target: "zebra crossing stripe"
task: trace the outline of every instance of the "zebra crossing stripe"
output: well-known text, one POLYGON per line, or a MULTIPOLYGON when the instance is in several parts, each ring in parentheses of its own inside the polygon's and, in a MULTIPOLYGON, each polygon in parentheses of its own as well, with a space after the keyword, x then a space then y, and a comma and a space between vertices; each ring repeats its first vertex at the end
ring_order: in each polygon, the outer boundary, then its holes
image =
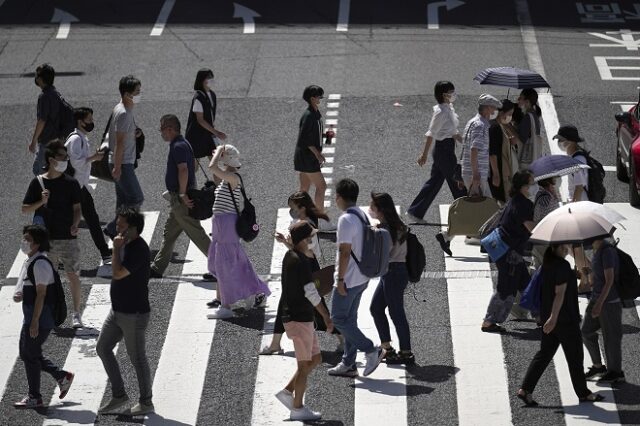
POLYGON ((0 396, 4 394, 6 386, 18 354, 19 340, 19 334, 23 319, 21 304, 13 302, 13 295, 15 290, 15 286, 2 286, 0 289, 0 336, 0 362, 0 396))
MULTIPOLYGON (((205 302, 213 297, 213 290, 191 280, 182 280, 178 286, 166 335, 152 387, 155 413, 150 415, 145 423, 149 425, 182 424, 192 425, 196 424, 209 356, 217 320, 207 320, 208 309, 205 302)), ((183 277, 201 275, 207 271, 207 256, 202 253, 194 243, 190 242, 185 259, 192 260, 184 265, 182 273, 183 277)), ((208 235, 211 231, 211 220, 206 220, 201 223, 208 235)))
MULTIPOLYGON (((54 403, 54 401, 60 401, 57 396, 57 388, 53 393, 47 419, 43 421, 43 426, 49 426, 67 424, 88 424, 94 422, 105 391, 108 378, 101 361, 96 352, 96 343, 102 326, 111 309, 110 285, 92 285, 83 312, 83 328, 77 331, 70 348, 63 369, 74 373, 75 377, 71 391, 74 404, 54 403)), ((159 211, 144 212, 145 218, 145 226, 141 236, 150 246, 159 215, 159 211)))

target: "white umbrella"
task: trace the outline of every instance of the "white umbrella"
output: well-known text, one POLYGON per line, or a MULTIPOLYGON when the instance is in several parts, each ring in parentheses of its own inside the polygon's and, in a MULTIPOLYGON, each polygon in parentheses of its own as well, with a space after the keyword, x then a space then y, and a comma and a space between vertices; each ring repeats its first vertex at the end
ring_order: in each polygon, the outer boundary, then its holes
POLYGON ((590 213, 603 218, 611 224, 616 224, 627 219, 616 211, 602 204, 589 201, 579 201, 567 204, 566 204, 551 212, 549 215, 564 214, 568 213, 570 211, 575 213, 579 212, 590 213))
POLYGON ((533 229, 530 241, 535 244, 577 244, 587 242, 596 239, 610 237, 616 227, 611 223, 599 215, 583 212, 574 212, 570 209, 562 214, 549 214, 533 229))

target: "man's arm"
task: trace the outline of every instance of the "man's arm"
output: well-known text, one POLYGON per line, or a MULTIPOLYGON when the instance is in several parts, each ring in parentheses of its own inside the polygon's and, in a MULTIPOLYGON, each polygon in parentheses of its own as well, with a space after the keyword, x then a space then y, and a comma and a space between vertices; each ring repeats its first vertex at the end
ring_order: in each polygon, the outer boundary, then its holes
POLYGON ((47 284, 36 284, 36 297, 35 304, 30 326, 30 336, 35 339, 39 333, 39 321, 43 308, 47 290, 47 284))
POLYGON ((112 171, 112 175, 114 179, 119 180, 121 175, 121 170, 122 164, 124 157, 124 149, 125 139, 127 134, 123 132, 116 132, 116 142, 114 145, 113 155, 113 159, 114 167, 112 171))
POLYGON ((351 254, 352 245, 349 243, 340 243, 339 247, 338 270, 337 288, 339 293, 343 296, 347 294, 346 285, 344 281, 344 277, 346 273, 351 254))
POLYGON ((599 316, 601 312, 603 306, 609 294, 614 283, 615 277, 615 272, 613 267, 604 269, 605 283, 603 290, 592 309, 592 315, 594 318, 599 316))
POLYGON ((188 180, 189 172, 187 162, 177 164, 178 174, 179 192, 181 199, 188 208, 193 208, 193 201, 189 198, 187 194, 188 184, 188 180))
POLYGON ((31 144, 29 145, 29 149, 31 152, 35 152, 35 148, 39 138, 46 124, 46 121, 39 119, 38 119, 36 123, 36 124, 32 138, 31 144))
POLYGON ((130 275, 130 273, 122 264, 120 257, 122 249, 122 243, 117 244, 115 240, 120 238, 124 241, 124 237, 118 236, 114 239, 114 242, 112 256, 112 275, 113 279, 118 280, 122 279, 130 275))
POLYGON ((78 234, 78 230, 80 222, 82 218, 81 205, 80 203, 77 203, 73 205, 73 223, 71 227, 71 234, 75 236, 76 235, 78 234))
POLYGON ((552 306, 552 310, 549 318, 546 322, 543 327, 543 331, 547 334, 551 333, 555 327, 557 323, 558 316, 563 303, 567 285, 568 284, 564 283, 555 287, 555 293, 553 302, 552 306))

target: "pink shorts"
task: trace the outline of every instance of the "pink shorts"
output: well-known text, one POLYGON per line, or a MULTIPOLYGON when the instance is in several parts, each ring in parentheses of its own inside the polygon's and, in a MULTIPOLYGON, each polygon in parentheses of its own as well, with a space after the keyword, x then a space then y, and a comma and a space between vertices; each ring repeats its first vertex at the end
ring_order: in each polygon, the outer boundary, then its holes
POLYGON ((289 339, 293 341, 296 359, 298 361, 311 361, 313 356, 320 353, 320 348, 313 322, 302 322, 290 321, 285 323, 284 324, 284 328, 289 339))

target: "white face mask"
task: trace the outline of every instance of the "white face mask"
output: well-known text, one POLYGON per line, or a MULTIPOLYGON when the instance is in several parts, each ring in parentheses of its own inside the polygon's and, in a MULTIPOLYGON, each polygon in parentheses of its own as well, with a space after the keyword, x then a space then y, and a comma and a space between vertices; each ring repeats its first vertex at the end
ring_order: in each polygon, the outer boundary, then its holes
POLYGON ((457 98, 457 94, 454 92, 449 95, 449 102, 451 103, 455 102, 457 98))
POLYGON ((21 242, 21 246, 20 248, 23 253, 27 255, 31 252, 31 243, 28 241, 23 239, 21 242))
POLYGON ((495 112, 491 113, 490 118, 491 120, 496 119, 498 115, 498 111, 493 111, 495 112))
POLYGON ((212 79, 207 79, 206 81, 205 79, 206 86, 211 89, 213 86, 213 84, 214 80, 212 79))
POLYGON ((308 248, 309 250, 313 250, 314 249, 316 245, 315 243, 315 239, 312 238, 307 240, 308 248))
POLYGON ((558 146, 561 151, 565 152, 567 151, 567 147, 568 145, 566 141, 558 141, 558 146))
POLYGON ((138 95, 132 96, 132 100, 134 104, 137 104, 141 102, 141 96, 140 94, 138 95))
POLYGON ((56 165, 54 166, 54 170, 61 173, 65 172, 68 166, 68 161, 60 161, 56 160, 56 165))

